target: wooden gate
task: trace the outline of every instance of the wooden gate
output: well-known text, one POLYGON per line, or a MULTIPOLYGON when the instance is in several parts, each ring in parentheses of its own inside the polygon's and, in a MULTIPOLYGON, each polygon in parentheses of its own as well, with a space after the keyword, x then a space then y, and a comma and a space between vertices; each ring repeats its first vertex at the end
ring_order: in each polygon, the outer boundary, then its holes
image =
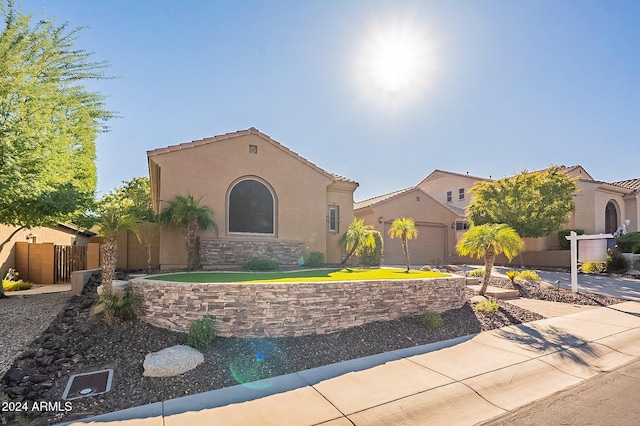
POLYGON ((87 246, 64 246, 54 245, 54 284, 70 282, 71 276, 71 272, 79 270, 83 270, 87 268, 87 246))

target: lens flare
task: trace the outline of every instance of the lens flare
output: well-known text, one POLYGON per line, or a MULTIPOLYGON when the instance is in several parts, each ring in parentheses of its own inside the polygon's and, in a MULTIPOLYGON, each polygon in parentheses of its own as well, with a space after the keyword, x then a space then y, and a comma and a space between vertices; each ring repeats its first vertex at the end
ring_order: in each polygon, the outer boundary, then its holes
POLYGON ((229 364, 229 370, 232 376, 238 383, 254 389, 262 389, 270 386, 269 382, 253 383, 263 379, 287 373, 288 361, 284 353, 274 342, 264 339, 252 339, 243 342, 245 347, 240 352, 229 364))

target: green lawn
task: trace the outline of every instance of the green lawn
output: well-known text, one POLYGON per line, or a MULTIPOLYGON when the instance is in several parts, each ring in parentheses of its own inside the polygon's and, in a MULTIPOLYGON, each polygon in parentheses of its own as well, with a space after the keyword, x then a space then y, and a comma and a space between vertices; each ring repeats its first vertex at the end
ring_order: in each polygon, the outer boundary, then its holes
POLYGON ((373 269, 363 269, 349 268, 347 269, 329 269, 280 272, 205 272, 183 273, 151 276, 147 278, 153 280, 177 282, 204 283, 245 282, 255 283, 278 282, 314 282, 368 280, 382 280, 446 277, 450 275, 436 272, 412 270, 408 272, 402 269, 385 268, 373 269))

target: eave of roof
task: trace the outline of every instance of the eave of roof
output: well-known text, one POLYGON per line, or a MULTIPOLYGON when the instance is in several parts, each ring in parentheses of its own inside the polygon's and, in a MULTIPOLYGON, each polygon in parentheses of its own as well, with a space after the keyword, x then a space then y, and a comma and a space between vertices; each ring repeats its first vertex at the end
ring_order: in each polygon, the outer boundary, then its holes
POLYGON ((251 134, 256 135, 275 146, 287 154, 300 161, 322 174, 335 181, 351 183, 359 186, 357 181, 348 178, 343 176, 328 172, 295 152, 291 150, 269 136, 252 127, 248 129, 224 134, 180 144, 165 147, 147 151, 147 157, 150 159, 155 156, 182 150, 194 148, 203 145, 231 139, 251 134))

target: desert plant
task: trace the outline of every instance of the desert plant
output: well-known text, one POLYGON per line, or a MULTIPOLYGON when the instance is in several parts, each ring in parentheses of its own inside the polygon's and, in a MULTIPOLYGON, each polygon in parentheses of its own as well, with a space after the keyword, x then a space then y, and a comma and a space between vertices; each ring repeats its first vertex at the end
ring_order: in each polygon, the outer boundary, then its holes
POLYGON ((243 265, 243 269, 249 271, 275 271, 279 269, 279 265, 276 261, 255 258, 243 265))
POLYGON ((189 194, 185 196, 176 195, 172 200, 168 201, 168 206, 160 212, 159 219, 159 223, 165 227, 172 227, 176 226, 181 228, 185 243, 185 247, 187 252, 187 261, 188 269, 193 270, 199 266, 200 261, 197 250, 198 232, 201 229, 205 230, 212 229, 217 236, 218 229, 217 225, 213 219, 214 215, 214 211, 208 206, 199 205, 202 198, 196 199, 193 195, 189 194))
POLYGON ((324 254, 321 252, 314 251, 309 253, 308 258, 306 262, 306 267, 316 268, 324 266, 324 254))
POLYGON ((541 279, 539 275, 534 271, 528 270, 524 270, 519 273, 517 278, 524 280, 531 281, 540 281, 541 279))
POLYGON ((616 243, 621 252, 629 253, 633 253, 637 254, 640 253, 640 232, 630 232, 617 238, 616 243))
POLYGON ((481 312, 489 313, 493 313, 497 311, 499 309, 499 305, 496 301, 488 300, 484 300, 479 302, 475 305, 475 310, 481 312))
POLYGON ((566 239, 567 235, 568 237, 572 231, 576 232, 577 235, 582 235, 586 232, 582 229, 564 229, 558 232, 558 234, 559 244, 561 249, 564 250, 569 250, 570 248, 570 241, 566 239))
POLYGON ((601 273, 605 271, 606 265, 605 263, 595 262, 585 262, 584 264, 583 262, 581 269, 583 273, 601 273))
POLYGON ((617 272, 626 272, 630 267, 629 261, 625 257, 622 253, 615 251, 607 255, 606 271, 614 273, 617 272))
POLYGON ((473 226, 466 232, 458 242, 456 246, 458 253, 464 256, 471 256, 484 259, 485 266, 484 267, 485 273, 480 291, 480 295, 485 295, 491 276, 491 272, 497 255, 502 253, 510 260, 524 248, 524 243, 516 231, 508 225, 502 224, 484 224, 486 225, 473 226))
POLYGON ((359 220, 355 217, 345 233, 341 236, 339 244, 347 252, 341 263, 343 266, 353 255, 358 256, 367 248, 373 248, 376 241, 373 232, 373 227, 369 225, 365 225, 363 220, 359 220))
POLYGON ((420 326, 430 330, 434 330, 440 328, 445 324, 440 313, 431 311, 427 311, 419 317, 419 321, 420 326))
POLYGON ((193 321, 189 329, 188 336, 188 345, 199 350, 204 350, 211 346, 215 340, 216 334, 212 318, 208 317, 204 317, 193 321))
POLYGON ((505 273, 512 283, 514 283, 520 272, 515 270, 510 270, 505 273))
POLYGON ((482 269, 473 269, 475 270, 471 270, 468 274, 468 276, 475 277, 483 277, 484 275, 484 270, 482 269))
POLYGON ((388 233, 391 238, 399 237, 401 239, 403 252, 406 260, 406 271, 409 272, 410 268, 410 262, 408 244, 408 240, 417 238, 418 232, 413 218, 401 217, 393 221, 388 233))
POLYGON ((137 315, 138 310, 140 306, 141 301, 140 297, 135 294, 129 289, 127 289, 122 296, 114 292, 104 293, 100 298, 100 303, 104 306, 103 317, 104 321, 109 325, 134 319, 137 315))
POLYGON ((3 280, 2 282, 2 286, 5 292, 6 291, 17 291, 29 289, 32 287, 32 284, 28 282, 25 282, 21 280, 16 281, 8 280, 3 280))
POLYGON ((378 231, 372 231, 371 232, 374 238, 374 247, 367 246, 363 247, 359 255, 360 263, 367 266, 380 266, 382 258, 383 244, 383 239, 382 234, 378 231))

